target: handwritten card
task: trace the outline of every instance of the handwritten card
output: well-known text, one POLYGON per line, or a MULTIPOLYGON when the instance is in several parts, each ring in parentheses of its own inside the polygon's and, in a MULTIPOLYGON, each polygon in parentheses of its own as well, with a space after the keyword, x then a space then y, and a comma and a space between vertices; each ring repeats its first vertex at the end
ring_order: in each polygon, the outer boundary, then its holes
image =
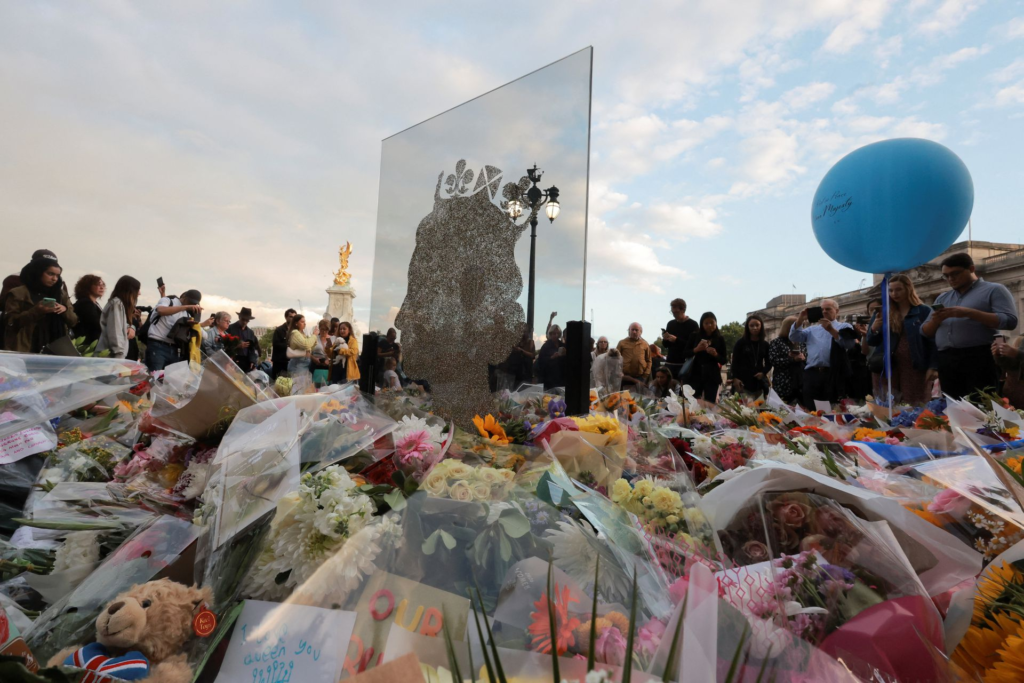
POLYGON ((342 658, 356 622, 356 613, 314 607, 249 600, 245 604, 235 624, 227 651, 216 681, 220 683, 234 683, 238 681, 265 683, 333 682, 339 679, 342 668, 342 658))
POLYGON ((49 424, 45 423, 0 438, 0 466, 16 462, 28 456, 57 448, 57 437, 55 432, 49 424))

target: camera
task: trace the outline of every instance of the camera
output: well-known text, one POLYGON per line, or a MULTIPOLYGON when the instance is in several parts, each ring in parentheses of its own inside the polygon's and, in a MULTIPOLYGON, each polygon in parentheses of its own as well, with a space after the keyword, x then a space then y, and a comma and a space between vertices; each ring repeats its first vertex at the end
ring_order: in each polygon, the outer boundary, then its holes
POLYGON ((138 311, 149 314, 153 311, 153 306, 146 306, 138 305, 134 307, 138 311))
POLYGON ((845 318, 845 322, 853 324, 860 324, 865 325, 870 323, 870 316, 864 315, 847 315, 845 318))

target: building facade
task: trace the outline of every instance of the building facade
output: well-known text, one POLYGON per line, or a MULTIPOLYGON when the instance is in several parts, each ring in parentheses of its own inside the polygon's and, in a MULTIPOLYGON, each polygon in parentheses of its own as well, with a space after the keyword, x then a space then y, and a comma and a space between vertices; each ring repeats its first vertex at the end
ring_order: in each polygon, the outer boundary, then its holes
MULTIPOLYGON (((925 304, 931 304, 940 293, 948 290, 948 286, 941 276, 941 261, 952 253, 969 252, 974 259, 978 275, 988 281, 1000 283, 1007 287, 1015 299, 1019 319, 1024 321, 1024 245, 973 241, 955 243, 939 256, 925 264, 906 272, 914 283, 915 289, 925 304)), ((785 318, 791 315, 795 316, 807 306, 820 304, 821 298, 808 303, 804 294, 780 295, 769 301, 764 308, 748 313, 762 318, 769 338, 776 336, 785 318)), ((873 286, 827 297, 836 300, 839 306, 840 321, 849 315, 864 315, 870 301, 881 298, 881 275, 875 275, 873 286)), ((1020 327, 1009 334, 1020 334, 1020 327)))

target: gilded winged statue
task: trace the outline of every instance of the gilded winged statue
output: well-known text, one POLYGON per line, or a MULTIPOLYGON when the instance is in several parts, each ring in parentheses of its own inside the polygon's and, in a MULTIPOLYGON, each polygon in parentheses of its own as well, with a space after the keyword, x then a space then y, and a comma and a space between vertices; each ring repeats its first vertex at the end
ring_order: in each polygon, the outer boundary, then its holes
POLYGON ((339 255, 340 269, 334 275, 334 284, 340 286, 345 286, 349 284, 351 276, 348 270, 349 258, 352 252, 352 247, 349 241, 344 246, 339 248, 339 255))

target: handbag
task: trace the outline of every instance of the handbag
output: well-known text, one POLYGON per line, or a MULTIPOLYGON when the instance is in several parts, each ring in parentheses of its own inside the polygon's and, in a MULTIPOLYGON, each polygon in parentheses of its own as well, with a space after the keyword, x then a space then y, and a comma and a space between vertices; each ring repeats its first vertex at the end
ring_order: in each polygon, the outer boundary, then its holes
POLYGON ((68 335, 62 335, 52 341, 42 348, 42 353, 48 355, 71 357, 80 357, 81 355, 68 335))

